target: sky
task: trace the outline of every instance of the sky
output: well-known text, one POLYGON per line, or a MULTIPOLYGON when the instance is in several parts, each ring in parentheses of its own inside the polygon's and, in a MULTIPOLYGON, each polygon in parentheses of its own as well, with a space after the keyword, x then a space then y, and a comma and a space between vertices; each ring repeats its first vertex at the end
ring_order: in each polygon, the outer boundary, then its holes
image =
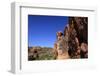
POLYGON ((34 46, 49 47, 53 47, 56 40, 56 32, 61 31, 63 32, 64 31, 64 27, 65 27, 67 23, 68 25, 68 17, 66 16, 49 16, 45 15, 47 16, 43 15, 28 15, 28 46, 30 47, 34 46))

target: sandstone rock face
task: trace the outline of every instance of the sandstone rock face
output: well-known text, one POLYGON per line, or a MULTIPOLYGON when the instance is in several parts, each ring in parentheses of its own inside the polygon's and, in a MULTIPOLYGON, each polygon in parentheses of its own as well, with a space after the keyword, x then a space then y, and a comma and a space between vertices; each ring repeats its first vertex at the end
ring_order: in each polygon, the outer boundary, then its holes
POLYGON ((87 49, 88 45, 88 23, 87 19, 88 21, 87 17, 70 17, 69 20, 69 27, 72 27, 70 29, 71 31, 69 33, 69 39, 68 37, 69 43, 68 42, 69 46, 69 52, 73 55, 70 55, 72 59, 73 58, 77 58, 78 55, 81 55, 78 57, 83 58, 87 58, 88 56, 87 52, 88 54, 88 47, 87 49))
MULTIPOLYGON (((57 54, 58 52, 57 59, 61 58, 61 59, 65 59, 66 58, 66 59, 71 58, 88 58, 88 18, 86 17, 69 17, 69 24, 66 25, 64 30, 64 34, 63 32, 58 32, 57 35, 56 46, 57 48, 56 49, 57 54), (61 56, 60 52, 61 53, 64 51, 66 51, 67 55, 66 53, 65 58, 64 57, 61 57, 61 56), (58 55, 60 54, 60 56, 58 55), (59 34, 60 33, 62 34, 59 34)), ((62 55, 62 56, 64 55, 62 53, 62 55)))
MULTIPOLYGON (((55 51, 57 52, 57 55, 56 59, 68 59, 69 58, 68 49, 68 43, 67 39, 63 36, 62 32, 57 32, 57 39, 56 44, 55 42, 56 47, 55 51)), ((54 48, 55 48, 55 47, 54 46, 54 48)))

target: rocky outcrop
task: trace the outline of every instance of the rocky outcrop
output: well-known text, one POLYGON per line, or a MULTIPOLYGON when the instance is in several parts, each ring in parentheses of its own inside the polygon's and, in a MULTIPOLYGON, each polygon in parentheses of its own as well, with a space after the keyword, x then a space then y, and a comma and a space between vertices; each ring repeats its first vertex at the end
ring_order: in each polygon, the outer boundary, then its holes
MULTIPOLYGON (((66 25, 64 29, 64 32, 61 32, 64 39, 68 45, 65 46, 68 48, 65 48, 69 50, 67 50, 70 57, 71 58, 88 58, 88 18, 86 17, 69 17, 69 22, 68 20, 69 24, 66 25)), ((56 41, 57 41, 56 43, 60 42, 58 40, 58 37, 56 41)), ((63 42, 62 44, 64 44, 63 42)))
POLYGON ((79 58, 87 58, 88 56, 88 18, 86 17, 69 17, 69 25, 70 29, 69 30, 73 29, 73 30, 69 32, 69 39, 68 37, 69 41, 68 45, 69 43, 69 48, 71 47, 71 48, 75 50, 71 50, 69 49, 69 52, 72 51, 71 53, 72 53, 74 54, 70 57, 75 58, 76 57, 77 59, 77 55, 79 58), (75 29, 75 33, 74 31, 75 29), (74 46, 72 47, 70 46, 74 46), (79 54, 80 56, 78 56, 79 54), (72 38, 74 39, 71 39, 72 38))

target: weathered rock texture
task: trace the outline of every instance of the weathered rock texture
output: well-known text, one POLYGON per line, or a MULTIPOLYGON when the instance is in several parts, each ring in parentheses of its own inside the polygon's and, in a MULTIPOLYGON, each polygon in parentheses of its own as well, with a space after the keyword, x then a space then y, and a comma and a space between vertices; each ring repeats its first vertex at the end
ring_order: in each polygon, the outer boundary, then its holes
MULTIPOLYGON (((66 59, 69 58, 88 58, 88 18, 86 17, 69 17, 69 22, 68 20, 69 24, 66 25, 64 29, 64 32, 58 32, 57 34, 56 47, 60 48, 60 51, 65 51, 69 53, 67 54, 66 55, 66 59), (58 34, 61 33, 61 35, 58 34), (61 38, 61 39, 58 38, 62 37, 61 38)), ((56 58, 59 59, 58 56, 59 58, 59 49, 55 48, 57 49, 55 49, 58 54, 56 58)), ((60 55, 63 56, 63 55, 64 54, 60 55)), ((64 59, 63 57, 62 59, 64 59)))

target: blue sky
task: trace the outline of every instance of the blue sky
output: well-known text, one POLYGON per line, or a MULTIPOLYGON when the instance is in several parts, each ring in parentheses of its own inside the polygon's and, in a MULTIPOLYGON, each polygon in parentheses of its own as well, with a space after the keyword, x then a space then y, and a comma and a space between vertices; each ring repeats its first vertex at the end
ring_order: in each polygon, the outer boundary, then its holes
POLYGON ((49 47, 53 47, 54 44, 56 40, 56 32, 58 31, 62 31, 63 32, 65 25, 68 24, 68 17, 66 16, 51 16, 37 15, 28 15, 28 45, 29 47, 34 46, 49 47))

